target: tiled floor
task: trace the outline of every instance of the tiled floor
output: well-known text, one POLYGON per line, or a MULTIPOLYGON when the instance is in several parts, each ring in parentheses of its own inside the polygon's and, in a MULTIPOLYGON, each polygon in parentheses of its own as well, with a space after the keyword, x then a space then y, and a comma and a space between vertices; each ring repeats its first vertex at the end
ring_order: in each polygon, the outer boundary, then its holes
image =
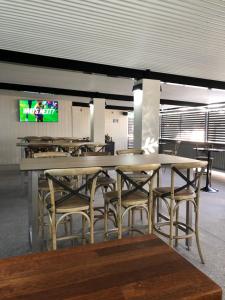
MULTIPOLYGON (((194 241, 190 252, 186 250, 182 241, 178 248, 178 252, 186 258, 198 268, 200 269, 220 285, 223 289, 225 294, 225 174, 214 172, 213 177, 213 186, 219 189, 218 193, 201 193, 200 222, 201 242, 206 264, 202 265, 200 262, 194 241)), ((28 253, 29 251, 27 227, 28 229, 28 220, 27 199, 22 188, 22 183, 18 169, 12 168, 0 168, 0 210, 1 214, 0 223, 0 258, 28 253)), ((100 221, 95 228, 101 232, 96 235, 96 241, 102 240, 103 236, 101 231, 103 226, 100 221)), ((163 172, 163 183, 169 182, 169 171, 163 172)), ((100 194, 97 201, 102 202, 100 194)), ((136 219, 139 220, 139 215, 137 212, 136 219)), ((80 224, 76 223, 79 231, 80 224)))

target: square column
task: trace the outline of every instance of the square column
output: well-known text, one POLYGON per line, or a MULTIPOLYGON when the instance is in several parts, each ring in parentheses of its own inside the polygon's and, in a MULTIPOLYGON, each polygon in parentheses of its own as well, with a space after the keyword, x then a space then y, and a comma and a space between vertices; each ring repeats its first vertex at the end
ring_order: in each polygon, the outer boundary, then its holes
POLYGON ((95 142, 104 143, 105 141, 105 99, 94 98, 93 100, 93 104, 90 104, 90 113, 91 137, 91 141, 95 142))
POLYGON ((134 92, 133 90, 134 98, 134 148, 141 148, 147 151, 145 153, 158 153, 159 131, 159 123, 160 101, 160 80, 143 79, 134 86, 134 92))

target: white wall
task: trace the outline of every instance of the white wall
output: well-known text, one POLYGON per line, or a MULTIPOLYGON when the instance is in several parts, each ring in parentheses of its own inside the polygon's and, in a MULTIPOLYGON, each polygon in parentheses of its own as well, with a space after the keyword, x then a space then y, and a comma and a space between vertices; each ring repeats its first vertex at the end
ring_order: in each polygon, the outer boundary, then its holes
POLYGON ((116 110, 112 110, 106 109, 105 112, 105 133, 112 137, 112 138, 115 143, 115 150, 122 149, 127 149, 128 141, 128 116, 123 116, 122 111, 116 110))
POLYGON ((72 122, 73 136, 78 138, 89 137, 90 137, 90 111, 89 107, 83 107, 73 106, 72 109, 72 122))

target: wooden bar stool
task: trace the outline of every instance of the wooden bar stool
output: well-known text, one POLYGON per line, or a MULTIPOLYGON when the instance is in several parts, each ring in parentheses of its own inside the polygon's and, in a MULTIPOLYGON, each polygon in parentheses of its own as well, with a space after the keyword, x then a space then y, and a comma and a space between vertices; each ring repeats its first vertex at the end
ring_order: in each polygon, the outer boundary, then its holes
MULTIPOLYGON (((131 149, 127 149, 117 150, 116 153, 118 155, 144 155, 145 153, 146 152, 142 149, 136 148, 129 148, 131 149)), ((144 173, 146 172, 139 173, 141 172, 136 172, 134 173, 130 173, 129 176, 131 178, 138 183, 143 182, 147 178, 144 173)), ((140 211, 140 218, 142 222, 143 220, 143 211, 144 210, 136 208, 138 209, 135 209, 140 211)), ((132 214, 134 214, 134 210, 133 209, 132 214)), ((126 184, 129 184, 127 183, 129 182, 125 181, 126 184)), ((129 186, 126 187, 129 189, 129 186)))
MULTIPOLYGON (((39 233, 41 238, 44 239, 44 228, 49 225, 46 221, 45 223, 46 210, 47 200, 50 195, 50 192, 48 182, 45 177, 44 174, 40 174, 39 177, 38 187, 39 207, 39 233)), ((37 159, 42 158, 68 157, 70 153, 60 152, 39 152, 33 154, 33 157, 37 159)), ((65 178, 64 180, 65 184, 69 185, 70 186, 76 186, 77 184, 77 177, 75 178, 65 178)), ((55 190, 56 189, 58 193, 63 193, 63 188, 60 186, 55 186, 55 190)), ((65 232, 67 232, 67 223, 65 219, 63 223, 64 225, 65 232)))
POLYGON ((202 264, 204 261, 200 246, 199 237, 199 229, 198 225, 199 215, 200 182, 205 167, 208 163, 199 161, 199 162, 175 164, 171 166, 171 186, 165 187, 159 187, 154 189, 153 196, 153 227, 155 231, 169 239, 169 244, 172 248, 174 239, 176 247, 179 239, 187 239, 195 235, 196 239, 197 247, 202 264), (192 204, 194 209, 195 217, 195 224, 194 228, 183 222, 179 221, 179 211, 180 205, 185 202, 188 202, 192 204), (166 206, 168 212, 168 216, 167 221, 155 222, 155 209, 157 200, 162 200, 166 206), (175 175, 184 181, 184 185, 179 187, 175 186, 175 175), (163 226, 169 226, 169 233, 162 231, 163 226), (183 231, 186 233, 182 235, 179 234, 179 230, 183 231), (191 172, 193 177, 194 178, 190 179, 191 172))
MULTIPOLYGON (((108 170, 102 170, 101 174, 98 176, 96 186, 96 190, 100 188, 102 191, 102 193, 106 193, 108 190, 115 191, 116 189, 116 181, 114 178, 110 177, 107 171, 108 170)), ((95 216, 95 223, 100 220, 104 219, 104 206, 95 206, 95 208, 94 208, 96 213, 95 216)), ((95 157, 98 156, 107 156, 112 154, 109 152, 83 152, 83 156, 95 157)), ((111 210, 110 209, 109 216, 110 220, 115 224, 115 215, 113 211, 111 210)), ((88 180, 88 178, 85 179, 88 180)))
POLYGON ((72 235, 61 237, 57 237, 57 227, 66 217, 78 214, 82 216, 82 236, 84 239, 85 232, 85 228, 86 221, 89 225, 90 229, 90 242, 94 244, 94 207, 93 205, 95 193, 97 178, 100 173, 102 169, 98 167, 94 167, 92 168, 61 169, 46 170, 44 173, 48 181, 50 192, 50 202, 47 207, 49 212, 50 223, 52 242, 52 248, 54 251, 57 247, 57 241, 61 240, 77 238, 79 236, 71 234, 72 235), (91 176, 87 182, 76 189, 71 188, 64 183, 62 179, 66 176, 66 177, 83 176, 87 175, 91 176), (62 197, 56 197, 55 185, 60 186, 64 189, 65 193, 62 197), (90 196, 86 195, 86 193, 82 193, 85 189, 88 184, 90 191, 90 196))
POLYGON ((133 230, 141 232, 133 227, 134 224, 130 222, 131 212, 134 209, 138 208, 146 211, 147 215, 148 225, 148 232, 151 233, 151 216, 153 181, 156 175, 159 170, 160 166, 159 164, 146 164, 144 165, 120 166, 116 167, 117 177, 117 185, 118 189, 117 191, 109 192, 104 194, 105 204, 105 223, 104 230, 106 236, 108 232, 108 211, 110 206, 114 210, 117 217, 118 231, 118 238, 121 239, 122 238, 123 224, 124 217, 128 212, 128 216, 129 226, 129 230, 133 230), (138 183, 128 176, 130 172, 146 172, 148 176, 144 181, 138 183), (130 189, 123 190, 124 185, 122 181, 126 181, 129 183, 130 189), (147 173, 148 171, 150 174, 147 173))

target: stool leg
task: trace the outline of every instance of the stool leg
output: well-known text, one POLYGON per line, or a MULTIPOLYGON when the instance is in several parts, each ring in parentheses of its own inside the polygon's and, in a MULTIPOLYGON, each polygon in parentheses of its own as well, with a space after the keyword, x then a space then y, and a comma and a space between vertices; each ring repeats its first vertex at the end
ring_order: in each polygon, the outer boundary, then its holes
POLYGON ((155 224, 155 216, 156 202, 156 198, 154 194, 153 195, 153 199, 152 210, 151 215, 152 229, 153 231, 155 224))
POLYGON ((118 205, 117 210, 118 227, 118 239, 121 239, 122 237, 122 217, 121 212, 122 214, 122 210, 120 206, 121 205, 118 205))
MULTIPOLYGON (((179 214, 179 205, 176 210, 176 228, 175 235, 178 236, 178 228, 179 214)), ((176 237, 175 242, 175 247, 179 246, 178 245, 178 240, 176 237)))
POLYGON ((64 229, 65 235, 68 235, 68 231, 67 224, 68 221, 67 216, 63 221, 64 225, 64 229))
POLYGON ((86 239, 85 241, 86 235, 86 219, 82 214, 82 243, 84 246, 86 239))
POLYGON ((132 218, 131 214, 131 210, 128 210, 128 224, 129 232, 131 229, 132 219, 131 216, 132 218))
POLYGON ((170 230, 169 235, 169 244, 172 248, 173 246, 173 201, 171 198, 170 203, 170 227, 169 232, 170 230))
POLYGON ((148 207, 148 211, 147 215, 148 219, 148 233, 151 234, 152 232, 152 216, 153 200, 149 200, 148 207))
POLYGON ((108 202, 107 204, 105 200, 104 209, 104 239, 107 239, 108 233, 108 206, 109 208, 108 202))
POLYGON ((134 227, 135 219, 135 210, 133 207, 131 211, 132 217, 132 225, 131 223, 132 229, 134 227))
POLYGON ((52 215, 52 225, 51 229, 52 241, 52 249, 55 250, 57 249, 56 234, 56 217, 54 213, 52 215))
POLYGON ((195 211, 195 215, 196 213, 195 220, 195 233, 197 246, 199 254, 201 261, 202 265, 203 264, 205 263, 203 257, 200 245, 199 236, 198 218, 198 209, 196 206, 195 211))

